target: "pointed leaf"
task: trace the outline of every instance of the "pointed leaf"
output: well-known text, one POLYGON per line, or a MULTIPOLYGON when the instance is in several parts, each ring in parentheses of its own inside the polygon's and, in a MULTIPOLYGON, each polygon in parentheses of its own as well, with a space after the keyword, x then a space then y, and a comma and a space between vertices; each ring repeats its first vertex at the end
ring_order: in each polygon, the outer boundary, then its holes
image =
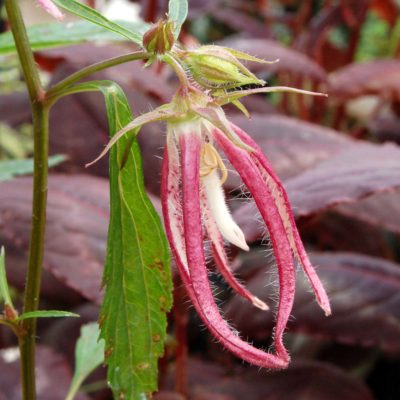
POLYGON ((32 318, 43 318, 64 317, 79 317, 79 315, 71 312, 58 310, 36 310, 38 311, 27 312, 23 314, 18 317, 18 320, 22 320, 32 318))
MULTIPOLYGON (((103 42, 108 41, 126 41, 126 36, 122 36, 110 30, 87 21, 78 21, 65 24, 53 23, 34 25, 27 28, 27 33, 31 47, 34 51, 63 46, 73 45, 78 43, 99 41, 103 42)), ((0 34, 0 54, 3 55, 15 52, 15 44, 11 31, 0 34)), ((148 25, 144 22, 133 23, 124 21, 115 21, 115 23, 133 32, 137 32, 138 37, 136 43, 141 43, 140 39, 143 33, 148 29, 148 25)))
POLYGON ((76 344, 75 355, 75 369, 74 374, 66 400, 72 400, 75 396, 84 380, 104 361, 104 340, 98 340, 99 338, 100 331, 97 323, 89 323, 81 327, 81 334, 76 344))
MULTIPOLYGON (((110 163, 111 209, 105 270, 103 279, 106 289, 100 317, 101 336, 106 341, 106 363, 108 367, 108 380, 116 398, 143 399, 146 393, 151 393, 157 389, 157 360, 163 353, 166 334, 166 312, 170 309, 172 301, 171 291, 172 285, 167 244, 159 218, 145 192, 139 148, 135 136, 128 132, 112 148, 110 154, 110 163)), ((128 124, 133 118, 126 97, 119 86, 110 81, 98 81, 78 85, 75 90, 99 90, 104 93, 111 136, 128 124)))
POLYGON ((182 26, 186 19, 188 12, 188 0, 169 0, 169 6, 168 13, 169 19, 175 22, 175 26, 174 33, 176 39, 178 37, 182 26))
POLYGON ((52 0, 56 5, 65 10, 82 18, 87 20, 108 30, 116 33, 123 36, 132 41, 138 44, 142 44, 142 35, 138 32, 132 31, 115 22, 109 20, 103 16, 95 10, 83 4, 78 1, 72 0, 52 0))

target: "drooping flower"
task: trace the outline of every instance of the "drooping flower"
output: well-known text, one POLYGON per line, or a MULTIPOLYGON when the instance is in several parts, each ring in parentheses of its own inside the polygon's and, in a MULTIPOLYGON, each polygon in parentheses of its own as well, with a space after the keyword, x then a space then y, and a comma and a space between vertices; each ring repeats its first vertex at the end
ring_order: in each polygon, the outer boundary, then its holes
MULTIPOLYGON (((329 300, 307 256, 298 233, 286 193, 270 164, 254 141, 242 130, 229 122, 219 104, 222 98, 214 99, 196 87, 188 86, 183 93, 179 90, 173 101, 135 119, 117 134, 112 139, 98 158, 102 157, 117 140, 127 132, 150 122, 163 120, 167 122, 167 141, 163 160, 161 193, 164 219, 167 236, 182 280, 197 311, 207 327, 223 346, 242 359, 252 364, 267 368, 278 369, 286 367, 289 361, 289 356, 283 342, 283 336, 293 305, 295 290, 295 270, 294 257, 300 261, 310 281, 318 302, 326 314, 330 314, 329 300), (227 282, 237 293, 262 310, 267 310, 268 306, 239 283, 231 271, 224 244, 224 240, 244 250, 249 250, 243 233, 233 219, 226 204, 221 179, 225 179, 226 171, 216 146, 220 148, 237 171, 254 199, 270 236, 279 275, 279 300, 274 340, 275 354, 268 353, 254 347, 241 339, 222 317, 214 299, 208 278, 204 249, 204 237, 210 240, 216 266, 227 282)), ((252 91, 241 91, 228 94, 234 98, 247 94, 252 91)))
MULTIPOLYGON (((287 366, 290 358, 283 342, 283 335, 292 309, 295 292, 295 258, 301 264, 309 280, 319 304, 327 316, 331 313, 328 297, 305 251, 296 227, 289 201, 283 186, 257 144, 241 129, 229 122, 222 108, 224 104, 232 102, 242 109, 239 99, 250 94, 275 91, 288 91, 311 94, 315 93, 284 87, 266 87, 244 90, 221 90, 220 83, 225 82, 230 89, 251 83, 257 83, 254 76, 239 63, 238 58, 257 59, 229 49, 220 49, 215 46, 207 46, 193 54, 172 49, 161 56, 177 72, 181 85, 172 101, 148 113, 137 117, 113 137, 100 155, 93 163, 106 154, 111 147, 121 136, 150 122, 167 121, 167 137, 163 161, 161 191, 163 214, 167 236, 182 280, 191 300, 204 323, 218 341, 238 357, 252 364, 271 369, 281 369, 287 366), (205 257, 205 238, 210 241, 213 258, 218 269, 229 285, 241 296, 262 310, 268 310, 268 306, 238 282, 231 270, 225 248, 226 241, 244 250, 249 250, 243 233, 232 217, 226 203, 222 184, 226 177, 227 172, 217 148, 222 150, 241 178, 254 200, 267 229, 273 249, 279 276, 279 297, 274 338, 274 354, 263 351, 242 340, 223 318, 216 304, 210 285, 205 257)), ((163 31, 156 41, 170 37, 163 31)), ((153 35, 148 37, 148 43, 152 43, 153 35)))

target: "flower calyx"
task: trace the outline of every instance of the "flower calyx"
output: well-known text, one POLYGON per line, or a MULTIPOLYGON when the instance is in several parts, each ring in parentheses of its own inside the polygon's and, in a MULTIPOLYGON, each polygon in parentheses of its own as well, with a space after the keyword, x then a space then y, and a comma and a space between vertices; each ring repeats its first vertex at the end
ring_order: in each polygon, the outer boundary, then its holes
POLYGON ((156 55, 161 55, 171 50, 175 42, 174 33, 174 22, 169 20, 160 20, 155 24, 144 34, 143 39, 143 45, 147 51, 156 55))
POLYGON ((228 48, 212 45, 206 45, 193 50, 187 50, 179 51, 178 54, 183 64, 187 67, 195 81, 206 89, 227 89, 251 84, 264 85, 264 81, 259 79, 238 60, 245 59, 260 62, 264 62, 263 60, 253 57, 248 56, 244 53, 238 52, 228 48))

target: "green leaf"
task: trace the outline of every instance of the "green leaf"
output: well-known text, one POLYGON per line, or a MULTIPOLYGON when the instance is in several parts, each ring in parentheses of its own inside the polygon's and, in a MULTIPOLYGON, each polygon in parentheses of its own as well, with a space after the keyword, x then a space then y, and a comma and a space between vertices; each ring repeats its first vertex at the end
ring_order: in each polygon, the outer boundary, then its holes
POLYGON ((81 334, 76 344, 75 355, 75 369, 68 394, 65 400, 72 400, 78 392, 80 387, 83 382, 97 367, 101 365, 104 360, 104 339, 99 340, 100 331, 97 323, 90 323, 81 327, 81 334))
POLYGON ((52 0, 56 5, 63 9, 84 19, 102 27, 108 30, 116 33, 123 36, 132 41, 138 44, 142 45, 142 36, 139 32, 131 31, 123 26, 115 22, 109 20, 95 10, 89 7, 78 1, 72 0, 52 0))
MULTIPOLYGON (((167 243, 159 217, 145 192, 140 152, 135 133, 127 133, 111 148, 110 161, 110 193, 111 207, 106 260, 103 282, 106 288, 100 315, 101 337, 105 339, 108 370, 108 380, 116 398, 123 397, 132 400, 146 399, 146 394, 157 390, 157 364, 164 351, 167 324, 166 315, 172 304, 172 284, 167 243)), ((75 86, 75 90, 101 90, 105 97, 110 132, 112 136, 133 119, 128 102, 121 88, 113 82, 102 81, 82 84, 75 86)))
POLYGON ((41 318, 62 317, 80 317, 78 314, 66 311, 54 310, 36 310, 38 311, 33 311, 24 313, 19 316, 17 320, 22 320, 32 318, 41 318))
MULTIPOLYGON (((0 182, 2 181, 9 180, 16 176, 21 175, 29 174, 33 173, 34 166, 33 163, 33 159, 24 159, 22 160, 10 160, 0 161, 0 182)), ((48 161, 49 167, 55 166, 61 163, 67 159, 67 157, 63 155, 56 155, 49 157, 48 161)))
POLYGON ((188 0, 170 0, 169 3, 168 15, 169 19, 175 22, 175 28, 174 32, 175 38, 178 38, 181 28, 187 17, 188 13, 188 0))
MULTIPOLYGON (((96 42, 127 41, 126 37, 109 30, 101 26, 95 25, 91 22, 85 21, 78 21, 66 24, 56 23, 51 23, 31 26, 27 28, 28 37, 32 50, 36 51, 45 49, 82 43, 87 42, 96 42)), ((142 22, 135 23, 124 21, 116 21, 112 23, 118 24, 135 34, 137 41, 134 42, 141 44, 141 38, 148 28, 149 24, 142 22)), ((0 55, 12 53, 16 51, 13 37, 10 31, 0 34, 0 55)))
POLYGON ((11 306, 12 310, 14 308, 10 294, 6 275, 5 264, 5 254, 4 247, 1 247, 0 252, 0 300, 4 300, 4 304, 11 306))

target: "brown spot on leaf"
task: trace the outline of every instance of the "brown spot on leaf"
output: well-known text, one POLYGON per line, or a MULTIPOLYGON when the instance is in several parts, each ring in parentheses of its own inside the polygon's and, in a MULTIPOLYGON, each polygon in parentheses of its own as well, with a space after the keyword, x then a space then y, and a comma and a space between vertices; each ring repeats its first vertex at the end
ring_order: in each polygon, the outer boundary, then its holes
POLYGON ((108 348, 105 352, 105 357, 106 359, 109 358, 114 350, 114 349, 115 348, 112 347, 108 348))
POLYGON ((149 266, 152 268, 156 268, 161 271, 165 270, 164 269, 164 264, 161 259, 157 257, 157 258, 154 259, 154 263, 149 266))
POLYGON ((142 362, 144 363, 141 363, 137 365, 136 365, 135 369, 141 371, 149 368, 150 366, 150 364, 146 362, 142 362))
POLYGON ((101 328, 103 324, 105 319, 105 315, 103 314, 99 316, 98 323, 99 327, 101 328))
POLYGON ((155 334, 152 336, 152 340, 155 342, 159 342, 161 340, 161 336, 159 334, 155 334))

